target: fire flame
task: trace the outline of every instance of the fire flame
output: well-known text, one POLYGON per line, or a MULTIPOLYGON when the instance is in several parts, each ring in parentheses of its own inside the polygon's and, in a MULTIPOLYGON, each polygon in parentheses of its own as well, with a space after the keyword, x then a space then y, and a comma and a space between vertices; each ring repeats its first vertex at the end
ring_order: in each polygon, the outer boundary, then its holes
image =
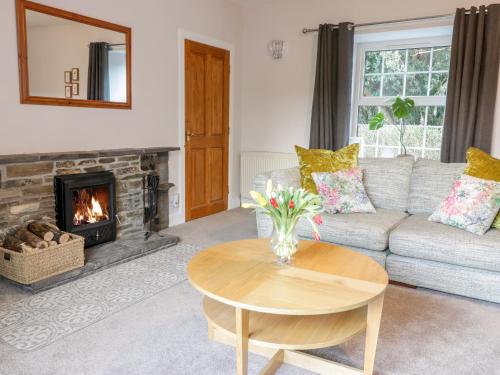
POLYGON ((109 219, 107 209, 103 209, 102 203, 99 201, 99 197, 93 194, 91 196, 88 192, 84 190, 78 193, 78 199, 74 203, 74 213, 73 224, 76 226, 84 224, 90 224, 109 219))
POLYGON ((92 216, 102 216, 103 214, 102 208, 99 202, 93 197, 92 198, 92 216))

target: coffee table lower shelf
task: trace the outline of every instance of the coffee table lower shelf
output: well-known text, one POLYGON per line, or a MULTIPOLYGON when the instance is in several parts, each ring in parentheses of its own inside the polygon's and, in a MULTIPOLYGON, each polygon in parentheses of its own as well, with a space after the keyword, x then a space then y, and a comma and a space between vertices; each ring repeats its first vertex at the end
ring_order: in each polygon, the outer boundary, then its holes
MULTIPOLYGON (((367 306, 352 310, 334 314, 301 316, 270 314, 249 311, 248 351, 271 358, 270 362, 259 374, 264 375, 274 374, 283 362, 321 374, 358 375, 364 371, 298 351, 302 350, 322 348, 341 344, 365 329, 367 322, 367 306)), ((233 346, 237 346, 236 321, 236 308, 205 297, 203 302, 204 312, 208 322, 209 338, 215 341, 233 346)))

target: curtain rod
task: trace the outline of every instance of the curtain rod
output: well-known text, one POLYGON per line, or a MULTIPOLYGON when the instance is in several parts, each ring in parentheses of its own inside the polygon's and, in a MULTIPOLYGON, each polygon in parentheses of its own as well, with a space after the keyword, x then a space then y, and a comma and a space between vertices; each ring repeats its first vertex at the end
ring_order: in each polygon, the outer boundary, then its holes
MULTIPOLYGON (((116 46, 123 46, 127 44, 123 43, 117 43, 113 44, 107 43, 106 44, 111 47, 116 46)), ((90 47, 90 44, 88 44, 87 47, 90 47)))
MULTIPOLYGON (((360 27, 380 25, 385 24, 415 21, 433 19, 452 17, 455 14, 441 14, 443 15, 438 15, 423 17, 410 18, 406 19, 401 19, 384 21, 364 23, 357 24, 351 23, 351 28, 356 27, 360 27)), ((318 28, 303 28, 302 33, 305 34, 319 31, 318 28)), ((334 28, 338 28, 339 27, 338 23, 331 26, 334 28)), ((470 15, 470 10, 467 10, 466 13, 470 15)))

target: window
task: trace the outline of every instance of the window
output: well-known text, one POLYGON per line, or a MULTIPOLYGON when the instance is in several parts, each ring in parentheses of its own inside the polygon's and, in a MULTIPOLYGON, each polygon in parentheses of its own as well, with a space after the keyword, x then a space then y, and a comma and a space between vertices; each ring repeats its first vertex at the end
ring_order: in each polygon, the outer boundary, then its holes
POLYGON ((399 120, 394 119, 389 105, 396 96, 411 97, 416 105, 413 115, 405 121, 406 126, 405 143, 408 154, 433 159, 439 159, 444 118, 450 54, 449 40, 441 38, 435 40, 428 38, 432 41, 399 43, 392 47, 387 43, 358 44, 353 107, 352 136, 362 138, 362 154, 366 157, 394 157, 402 152, 399 140, 399 120), (375 131, 369 130, 368 120, 379 111, 384 113, 386 119, 384 127, 375 131))
POLYGON ((119 49, 119 48, 114 47, 108 51, 108 59, 109 81, 110 96, 109 100, 113 102, 127 102, 126 73, 126 52, 124 48, 119 49))

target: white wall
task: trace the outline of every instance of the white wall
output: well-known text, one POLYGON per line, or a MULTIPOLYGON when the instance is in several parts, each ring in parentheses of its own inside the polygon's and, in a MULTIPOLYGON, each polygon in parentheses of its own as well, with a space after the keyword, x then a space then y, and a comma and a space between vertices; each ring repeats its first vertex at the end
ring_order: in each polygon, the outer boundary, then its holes
MULTIPOLYGON (((244 45, 242 95, 242 151, 260 151, 293 152, 293 144, 308 146, 310 117, 314 79, 315 52, 316 38, 314 34, 303 35, 301 31, 303 27, 316 27, 321 23, 336 23, 344 21, 359 23, 447 14, 454 13, 456 7, 470 7, 475 1, 451 0, 419 0, 417 6, 415 1, 369 0, 276 0, 254 5, 246 5, 244 13, 244 28, 242 45, 244 45), (267 43, 274 38, 285 39, 288 44, 288 53, 284 59, 276 61, 271 59, 266 50, 267 43)), ((500 157, 500 114, 498 114, 495 127, 494 146, 493 154, 500 157)), ((497 100, 500 111, 500 95, 497 100)))
MULTIPOLYGON (((0 44, 2 48, 2 57, 0 61, 0 154, 66 151, 132 147, 179 146, 178 127, 178 44, 177 29, 182 28, 240 46, 242 20, 239 7, 226 0, 91 0, 79 1, 57 0, 39 0, 45 4, 130 27, 132 31, 132 110, 99 109, 28 105, 20 105, 19 98, 16 25, 15 20, 15 1, 0 1, 0 44)), ((236 78, 232 129, 234 134, 238 135, 240 103, 239 90, 236 78)), ((179 167, 178 152, 171 155, 171 180, 178 186, 183 174, 179 167)), ((236 161, 230 184, 230 193, 239 194, 239 169, 236 161)), ((239 135, 232 147, 232 160, 239 158, 239 135)), ((237 62, 231 73, 236 76, 240 73, 237 62)), ((238 62, 238 49, 234 54, 238 62)))

